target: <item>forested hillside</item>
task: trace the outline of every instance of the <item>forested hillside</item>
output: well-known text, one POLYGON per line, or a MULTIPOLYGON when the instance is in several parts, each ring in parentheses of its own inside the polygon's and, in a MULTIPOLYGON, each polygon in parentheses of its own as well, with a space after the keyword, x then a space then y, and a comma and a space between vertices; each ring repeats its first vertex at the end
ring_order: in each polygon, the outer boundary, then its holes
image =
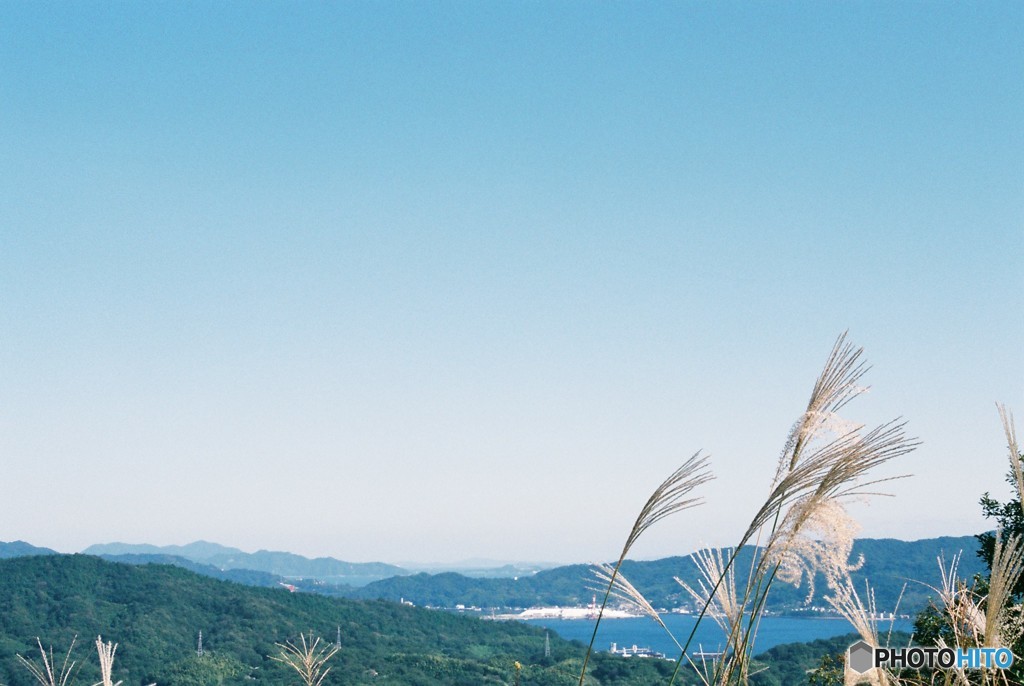
MULTIPOLYGON (((29 673, 17 663, 16 654, 37 658, 36 636, 60 654, 76 634, 79 638, 74 657, 81 667, 78 683, 93 683, 99 679, 92 641, 98 634, 119 644, 114 675, 128 686, 154 684, 181 686, 256 684, 282 686, 293 683, 285 668, 268 658, 279 650, 273 645, 311 631, 333 642, 340 626, 341 648, 324 685, 513 684, 516 660, 523 664, 522 683, 546 686, 575 683, 583 648, 550 635, 551 657, 544 658, 544 631, 516 623, 487 621, 380 601, 357 601, 241 585, 204 577, 180 568, 160 565, 131 566, 82 555, 30 556, 0 561, 0 682, 8 686, 30 686, 29 673), (198 658, 195 641, 202 630, 205 655, 198 658)), ((589 683, 611 686, 648 683, 667 666, 659 661, 638 661, 599 655, 589 683)))

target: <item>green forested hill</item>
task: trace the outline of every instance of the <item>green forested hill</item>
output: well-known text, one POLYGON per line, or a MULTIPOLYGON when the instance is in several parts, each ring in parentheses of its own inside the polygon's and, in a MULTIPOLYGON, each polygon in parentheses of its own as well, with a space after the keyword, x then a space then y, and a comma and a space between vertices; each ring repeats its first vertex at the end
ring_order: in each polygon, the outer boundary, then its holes
MULTIPOLYGON (((8 686, 30 686, 30 676, 16 661, 15 653, 38 656, 34 643, 37 636, 60 653, 77 633, 79 642, 74 655, 83 666, 78 683, 94 683, 99 677, 91 642, 97 634, 119 643, 114 675, 128 686, 153 683, 177 686, 263 684, 276 686, 295 683, 289 672, 266 656, 276 653, 275 642, 296 639, 299 633, 312 631, 332 642, 340 625, 343 645, 325 685, 512 684, 515 660, 524 664, 521 685, 550 686, 575 683, 582 648, 551 636, 551 658, 544 658, 544 632, 518 623, 487 621, 380 601, 353 601, 274 589, 250 587, 201 576, 183 569, 160 565, 131 566, 82 555, 52 555, 0 560, 0 682, 8 686), (206 654, 200 659, 195 652, 197 633, 202 630, 206 654)), ((666 665, 660 661, 625 660, 601 654, 595 664, 593 685, 613 686, 650 683, 666 665)))
POLYGON ((234 570, 223 570, 211 565, 196 562, 179 556, 156 554, 130 554, 110 555, 104 554, 97 556, 109 561, 135 565, 148 565, 152 564, 177 566, 204 576, 240 583, 247 585, 275 588, 282 586, 285 579, 280 576, 264 572, 244 569, 234 570))

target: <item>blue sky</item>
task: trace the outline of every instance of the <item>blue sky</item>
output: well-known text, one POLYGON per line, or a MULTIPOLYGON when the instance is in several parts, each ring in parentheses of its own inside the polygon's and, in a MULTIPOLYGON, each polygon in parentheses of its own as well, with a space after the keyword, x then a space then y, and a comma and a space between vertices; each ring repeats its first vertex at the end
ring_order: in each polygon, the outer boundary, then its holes
POLYGON ((994 400, 1024 412, 1022 340, 1024 144, 1024 8, 1015 3, 251 3, 22 3, 0 5, 0 444, 9 484, 0 506, 0 540, 22 539, 68 551, 111 540, 178 544, 202 537, 247 549, 270 548, 355 560, 598 559, 614 556, 640 505, 658 481, 698 448, 711 454, 718 479, 707 491, 708 505, 654 530, 636 552, 649 558, 735 540, 763 497, 779 450, 836 335, 845 330, 868 351, 873 389, 850 412, 867 423, 903 416, 924 445, 889 472, 916 474, 890 487, 896 497, 855 508, 867 535, 911 538, 980 531, 978 496, 987 489, 1004 496, 1004 453, 994 400))

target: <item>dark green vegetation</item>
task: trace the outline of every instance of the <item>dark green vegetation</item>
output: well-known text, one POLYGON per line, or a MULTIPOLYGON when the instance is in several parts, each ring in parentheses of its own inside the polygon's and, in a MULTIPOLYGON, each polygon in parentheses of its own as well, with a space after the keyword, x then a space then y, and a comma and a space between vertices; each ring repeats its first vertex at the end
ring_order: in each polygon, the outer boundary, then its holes
POLYGON ((236 569, 222 570, 214 566, 195 562, 185 558, 169 555, 131 554, 121 555, 103 555, 99 556, 108 561, 134 565, 156 564, 177 566, 202 575, 252 586, 280 588, 285 579, 277 575, 264 572, 245 569, 236 569))
MULTIPOLYGON (((345 593, 351 597, 398 600, 403 598, 421 605, 452 607, 458 604, 483 607, 527 607, 539 605, 576 605, 589 603, 593 594, 590 569, 587 565, 574 565, 544 571, 517 579, 471 579, 452 573, 433 575, 421 574, 382 580, 345 593)), ((865 555, 864 566, 852 575, 859 589, 867 578, 870 582, 880 611, 893 611, 902 591, 901 611, 912 613, 924 607, 934 592, 923 584, 939 585, 939 572, 937 557, 941 554, 948 558, 962 550, 961 574, 968 577, 982 569, 982 563, 972 555, 978 543, 973 536, 940 538, 909 542, 887 539, 861 539, 854 542, 853 556, 865 555)), ((688 599, 673 578, 677 576, 692 584, 696 582, 697 571, 690 557, 674 557, 648 562, 626 561, 622 568, 623 574, 657 607, 672 607, 687 603, 688 599)), ((774 611, 803 611, 807 589, 776 583, 769 597, 768 609, 774 611)), ((736 570, 750 569, 751 550, 746 548, 738 557, 736 570)), ((820 595, 825 589, 824 578, 819 578, 816 585, 819 592, 812 604, 822 606, 820 595)))
MULTIPOLYGON (((77 683, 95 683, 98 679, 97 661, 91 642, 98 634, 119 644, 114 672, 128 686, 156 683, 165 686, 257 684, 280 685, 295 683, 286 668, 267 658, 278 651, 274 643, 297 638, 300 632, 313 632, 332 642, 340 625, 342 645, 324 685, 513 684, 515 660, 522 663, 521 686, 556 686, 576 683, 583 647, 550 636, 551 656, 544 658, 544 631, 516 623, 487 621, 380 601, 358 601, 235 584, 197 575, 181 568, 159 565, 130 566, 83 555, 26 556, 0 561, 0 682, 8 686, 30 686, 30 676, 16 661, 15 654, 39 658, 34 642, 37 636, 61 653, 77 633, 79 640, 74 656, 82 666, 77 683), (196 657, 196 638, 202 629, 205 655, 196 657)), ((601 654, 587 684, 630 686, 664 681, 665 663, 653 660, 631 660, 601 654)))

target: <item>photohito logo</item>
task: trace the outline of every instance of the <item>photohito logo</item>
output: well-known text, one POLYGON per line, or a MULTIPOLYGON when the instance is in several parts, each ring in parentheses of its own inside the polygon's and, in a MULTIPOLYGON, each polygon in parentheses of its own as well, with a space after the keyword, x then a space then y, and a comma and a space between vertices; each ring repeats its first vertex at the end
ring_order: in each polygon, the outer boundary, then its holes
POLYGON ((850 669, 858 674, 863 674, 874 668, 883 667, 894 669, 908 668, 913 669, 935 668, 939 669, 966 668, 972 669, 989 668, 1007 669, 1013 664, 1014 656, 1009 648, 946 648, 917 646, 893 648, 874 648, 865 641, 861 640, 849 646, 847 656, 847 663, 850 669))

